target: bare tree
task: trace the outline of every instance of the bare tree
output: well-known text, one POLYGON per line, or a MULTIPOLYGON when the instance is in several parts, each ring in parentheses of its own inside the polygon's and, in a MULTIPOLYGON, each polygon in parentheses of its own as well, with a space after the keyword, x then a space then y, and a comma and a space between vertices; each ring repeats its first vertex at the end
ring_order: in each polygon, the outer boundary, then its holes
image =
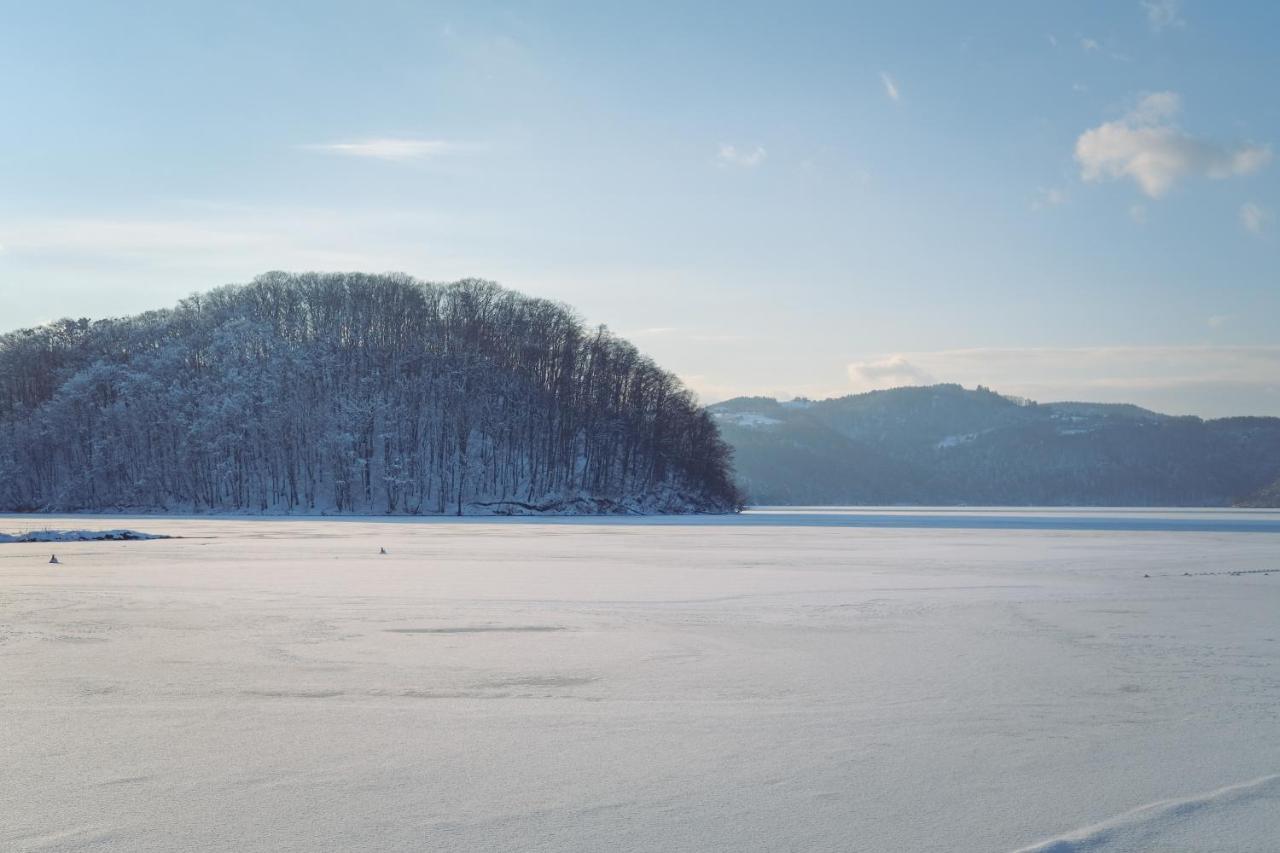
POLYGON ((434 513, 554 511, 731 511, 741 503, 731 475, 730 453, 714 424, 677 380, 602 327, 589 332, 567 307, 515 293, 478 279, 437 286, 397 275, 274 273, 184 300, 174 309, 109 321, 65 320, 0 336, 0 510, 146 509, 434 513))

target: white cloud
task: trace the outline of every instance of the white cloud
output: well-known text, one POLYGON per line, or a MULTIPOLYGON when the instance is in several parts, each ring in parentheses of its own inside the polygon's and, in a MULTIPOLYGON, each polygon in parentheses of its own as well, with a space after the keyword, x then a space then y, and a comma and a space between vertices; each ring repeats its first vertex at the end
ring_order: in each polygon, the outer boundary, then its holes
POLYGON ((881 81, 887 96, 895 102, 900 100, 900 92, 897 84, 893 77, 888 72, 882 71, 880 74, 881 81))
POLYGON ((1130 402, 1172 410, 1241 414, 1280 403, 1280 346, 1170 346, 1033 347, 985 348, 903 352, 848 365, 852 391, 860 391, 906 384, 953 382, 969 387, 982 384, 1004 393, 1043 401, 1078 400, 1105 402, 1130 402))
POLYGON ((346 156, 391 161, 407 161, 427 159, 459 150, 460 146, 455 143, 441 140, 402 138, 377 138, 358 141, 329 143, 304 146, 308 149, 346 156))
POLYGON ((1272 218, 1271 212, 1254 202, 1249 202, 1242 205, 1239 211, 1239 219, 1244 228, 1255 235, 1261 235, 1269 224, 1272 218))
POLYGON ((1084 132, 1076 141, 1075 156, 1081 167, 1081 177, 1087 181, 1130 178, 1151 198, 1161 198, 1183 177, 1198 176, 1216 179, 1249 174, 1260 169, 1271 159, 1270 146, 1252 144, 1229 147, 1191 136, 1172 123, 1180 109, 1180 97, 1172 91, 1146 95, 1131 112, 1117 121, 1108 122, 1084 132))
POLYGON ((1082 38, 1080 41, 1081 48, 1086 52, 1090 52, 1090 53, 1099 51, 1101 46, 1095 39, 1089 38, 1082 38))
POLYGON ((170 304, 189 293, 229 282, 245 282, 268 270, 403 271, 435 281, 449 281, 480 274, 523 286, 505 257, 475 245, 468 236, 490 220, 466 212, 420 208, 268 206, 261 207, 192 201, 161 206, 141 215, 113 217, 0 217, 0 236, 8 250, 1 260, 7 273, 29 283, 11 293, 0 283, 0 331, 38 320, 51 311, 87 316, 115 316, 170 304))
MULTIPOLYGON (((845 376, 805 373, 808 382, 743 383, 741 375, 702 373, 680 374, 705 404, 738 396, 804 397, 821 399, 901 386, 955 383, 971 388, 980 384, 1005 394, 1047 402, 1068 400, 1135 404, 1173 414, 1195 414, 1207 417, 1246 414, 1280 414, 1280 346, 1167 345, 1161 346, 1032 347, 982 348, 899 352, 867 356, 846 366, 845 376)), ((1205 337, 1226 335, 1226 319, 1205 329, 1205 337)))
POLYGON ((756 389, 748 391, 738 385, 719 382, 703 374, 686 374, 677 375, 684 386, 692 391, 701 403, 705 405, 742 395, 768 395, 767 391, 756 389))
POLYGON ((1156 125, 1173 120, 1181 110, 1181 98, 1177 93, 1167 91, 1152 93, 1144 96, 1128 117, 1135 123, 1141 125, 1156 125))
POLYGON ((389 269, 424 269, 438 275, 457 268, 452 255, 429 253, 428 245, 448 245, 461 222, 448 215, 422 211, 327 209, 296 207, 250 208, 188 205, 170 210, 168 216, 107 218, 65 217, 0 220, 0 229, 12 258, 32 270, 64 276, 79 270, 133 270, 138 276, 176 270, 190 276, 215 275, 219 281, 244 279, 269 269, 382 270, 389 269), (428 253, 441 261, 437 266, 420 263, 428 253))
POLYGON ((930 384, 935 381, 930 373, 914 364, 900 353, 877 359, 850 363, 847 367, 847 372, 855 390, 861 391, 904 386, 930 384))
POLYGON ((755 168, 759 166, 766 160, 767 152, 763 147, 757 146, 753 149, 740 149, 733 145, 721 143, 716 156, 716 163, 722 166, 734 166, 744 168, 755 168))
POLYGON ((1185 26, 1185 20, 1181 17, 1179 0, 1141 0, 1140 5, 1145 11, 1149 25, 1153 31, 1158 32, 1170 28, 1180 28, 1185 26))

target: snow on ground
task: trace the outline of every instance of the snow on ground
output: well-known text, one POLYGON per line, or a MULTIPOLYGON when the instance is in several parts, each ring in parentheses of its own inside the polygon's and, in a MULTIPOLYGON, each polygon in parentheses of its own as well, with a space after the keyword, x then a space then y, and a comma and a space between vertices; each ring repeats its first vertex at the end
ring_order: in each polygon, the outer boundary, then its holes
POLYGON ((750 428, 756 428, 773 426, 781 423, 781 420, 764 414, 751 412, 716 412, 712 415, 719 421, 734 424, 741 427, 750 428))
POLYGON ((967 434, 953 435, 946 436, 935 444, 935 449, 947 449, 959 446, 963 444, 974 442, 982 433, 976 432, 972 432, 967 434))
MULTIPOLYGON (((885 510, 783 509, 724 519, 129 519, 131 524, 183 539, 58 544, 61 566, 48 566, 48 545, 15 543, 0 553, 0 835, 3 850, 408 850, 1271 851, 1280 832, 1280 573, 1280 512, 885 510)), ((96 519, 80 516, 47 524, 92 528, 96 519)))

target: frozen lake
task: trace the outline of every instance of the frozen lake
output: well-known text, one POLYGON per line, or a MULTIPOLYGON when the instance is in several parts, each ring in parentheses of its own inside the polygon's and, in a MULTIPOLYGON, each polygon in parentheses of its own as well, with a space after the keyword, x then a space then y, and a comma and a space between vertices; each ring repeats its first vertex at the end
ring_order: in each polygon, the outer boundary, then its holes
POLYGON ((789 507, 730 519, 247 519, 146 517, 0 517, 0 530, 130 528, 184 539, 0 546, 0 850, 256 851, 445 850, 848 851, 1275 851, 1280 825, 1280 511, 1092 510, 833 510, 789 507))

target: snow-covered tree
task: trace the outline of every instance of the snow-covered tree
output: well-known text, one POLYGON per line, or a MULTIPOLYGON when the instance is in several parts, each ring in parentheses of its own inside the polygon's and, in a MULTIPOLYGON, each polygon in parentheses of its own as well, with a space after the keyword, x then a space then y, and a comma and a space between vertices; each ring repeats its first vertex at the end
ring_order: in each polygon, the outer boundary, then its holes
POLYGON ((727 511, 739 506, 727 449, 714 423, 676 379, 603 328, 588 330, 568 308, 474 279, 438 286, 398 275, 269 273, 244 286, 229 286, 183 300, 175 309, 115 320, 69 320, 0 336, 0 510, 152 509, 441 513, 572 510, 727 511))

